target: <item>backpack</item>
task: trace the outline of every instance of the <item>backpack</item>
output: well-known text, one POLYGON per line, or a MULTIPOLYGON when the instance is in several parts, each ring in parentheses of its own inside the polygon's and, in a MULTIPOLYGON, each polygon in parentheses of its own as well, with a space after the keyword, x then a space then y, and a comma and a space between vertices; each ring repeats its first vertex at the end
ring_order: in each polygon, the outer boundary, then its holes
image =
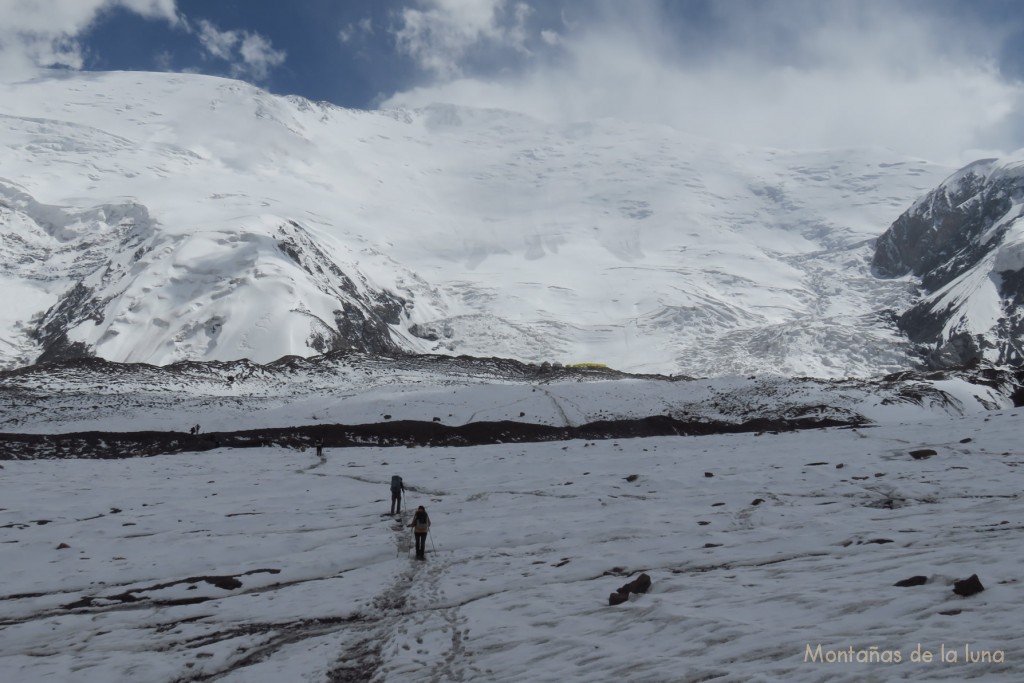
POLYGON ((418 510, 414 516, 413 524, 415 533, 426 533, 429 529, 430 523, 429 518, 425 510, 422 511, 418 510))
POLYGON ((402 478, 397 475, 393 475, 391 482, 391 491, 397 492, 402 490, 403 486, 402 478))

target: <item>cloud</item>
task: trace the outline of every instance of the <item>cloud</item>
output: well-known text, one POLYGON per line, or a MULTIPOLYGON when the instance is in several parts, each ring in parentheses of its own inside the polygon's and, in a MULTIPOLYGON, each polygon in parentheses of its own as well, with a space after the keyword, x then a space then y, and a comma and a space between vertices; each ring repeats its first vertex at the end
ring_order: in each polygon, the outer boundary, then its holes
POLYGON ((532 9, 525 3, 508 0, 421 0, 415 8, 406 8, 401 13, 401 26, 394 34, 399 50, 412 57, 423 70, 444 77, 453 77, 462 73, 461 62, 471 48, 508 49, 524 51, 526 38, 525 22, 532 9))
MULTIPOLYGON (((64 67, 77 70, 84 67, 83 51, 79 39, 104 13, 119 9, 135 13, 147 19, 164 20, 179 29, 195 35, 207 54, 228 63, 233 76, 259 81, 266 78, 270 69, 283 63, 286 58, 286 52, 274 49, 270 41, 261 35, 246 31, 222 31, 208 21, 200 20, 193 26, 178 10, 175 0, 0 0, 0 76, 6 80, 17 80, 30 77, 45 67, 64 67)), ((156 61, 169 66, 172 60, 168 54, 157 54, 156 61)))
POLYGON ((264 80, 272 67, 278 66, 286 60, 286 52, 275 50, 269 40, 259 34, 247 33, 243 39, 239 51, 245 66, 245 71, 258 80, 264 80))
POLYGON ((239 33, 235 31, 221 31, 213 24, 206 20, 199 20, 198 25, 197 36, 206 52, 214 57, 227 61, 231 61, 233 51, 240 41, 239 33))
POLYGON ((251 79, 257 81, 265 80, 271 68, 282 64, 286 58, 286 52, 274 49, 270 40, 259 34, 247 31, 222 31, 206 19, 198 21, 196 33, 204 49, 209 55, 229 63, 233 77, 251 79))
POLYGON ((15 80, 32 76, 41 68, 57 66, 79 69, 83 63, 82 49, 76 38, 104 12, 119 8, 127 10, 151 19, 163 19, 173 24, 179 21, 174 0, 0 0, 0 74, 6 80, 15 80))
POLYGON ((357 36, 372 36, 374 32, 373 26, 371 18, 367 17, 360 21, 348 25, 340 30, 338 35, 339 39, 342 43, 349 43, 354 40, 357 36))
POLYGON ((395 35, 398 45, 417 61, 427 78, 420 86, 391 96, 382 106, 421 106, 434 102, 512 109, 557 122, 607 117, 665 125, 704 137, 749 145, 803 148, 887 147, 903 153, 946 163, 959 163, 974 157, 1024 146, 1024 126, 1020 125, 1024 92, 1021 83, 1002 74, 992 55, 1000 30, 984 20, 929 11, 939 3, 827 3, 802 1, 703 3, 701 13, 684 13, 681 3, 596 4, 575 15, 565 12, 545 25, 529 21, 530 7, 500 0, 435 0, 405 11, 395 35), (507 62, 504 69, 481 70, 482 54, 513 45, 520 59, 507 62))

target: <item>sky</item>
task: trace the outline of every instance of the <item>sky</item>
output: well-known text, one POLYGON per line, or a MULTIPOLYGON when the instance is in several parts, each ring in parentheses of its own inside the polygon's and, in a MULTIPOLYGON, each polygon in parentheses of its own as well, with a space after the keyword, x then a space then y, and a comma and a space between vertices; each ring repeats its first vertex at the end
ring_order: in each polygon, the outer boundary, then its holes
POLYGON ((556 123, 605 118, 672 127, 706 137, 749 145, 805 149, 879 146, 938 163, 955 164, 1013 153, 1024 145, 1024 8, 1015 0, 639 0, 629 3, 606 0, 199 0, 0 0, 0 80, 12 82, 31 77, 38 69, 133 70, 200 73, 242 79, 277 94, 296 95, 358 109, 445 103, 516 110, 556 123))

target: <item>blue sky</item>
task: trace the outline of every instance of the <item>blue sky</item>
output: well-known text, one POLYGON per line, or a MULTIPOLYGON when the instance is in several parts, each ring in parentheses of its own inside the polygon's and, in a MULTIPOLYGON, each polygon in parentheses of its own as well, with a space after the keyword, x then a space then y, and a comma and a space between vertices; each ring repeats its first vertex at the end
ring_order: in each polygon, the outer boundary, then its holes
POLYGON ((741 144, 804 148, 881 146, 935 161, 957 164, 980 156, 1010 153, 1024 145, 1024 3, 1011 0, 499 0, 4 0, 0 4, 0 79, 10 81, 31 76, 39 67, 91 70, 121 69, 201 73, 243 79, 278 94, 295 94, 348 107, 419 106, 435 101, 518 110, 549 121, 571 121, 608 117, 644 124, 666 125, 700 135, 741 144))

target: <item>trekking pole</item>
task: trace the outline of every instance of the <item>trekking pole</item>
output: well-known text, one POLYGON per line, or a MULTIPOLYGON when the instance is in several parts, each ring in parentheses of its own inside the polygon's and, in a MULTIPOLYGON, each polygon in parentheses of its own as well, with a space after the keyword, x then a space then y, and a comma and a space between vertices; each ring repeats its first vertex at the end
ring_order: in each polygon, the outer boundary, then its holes
POLYGON ((430 539, 432 550, 433 553, 436 554, 436 547, 435 547, 432 535, 428 529, 428 538, 430 539))

